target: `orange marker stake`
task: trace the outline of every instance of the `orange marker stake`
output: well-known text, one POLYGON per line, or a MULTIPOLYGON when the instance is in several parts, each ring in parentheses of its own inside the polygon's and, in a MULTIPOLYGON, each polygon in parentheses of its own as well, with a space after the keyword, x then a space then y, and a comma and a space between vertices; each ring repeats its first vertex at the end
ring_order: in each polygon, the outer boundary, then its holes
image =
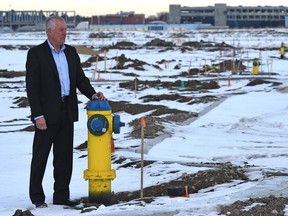
POLYGON ((189 194, 188 187, 186 184, 185 189, 185 197, 189 198, 189 194))
POLYGON ((229 75, 228 77, 228 87, 232 86, 231 85, 231 80, 229 75))

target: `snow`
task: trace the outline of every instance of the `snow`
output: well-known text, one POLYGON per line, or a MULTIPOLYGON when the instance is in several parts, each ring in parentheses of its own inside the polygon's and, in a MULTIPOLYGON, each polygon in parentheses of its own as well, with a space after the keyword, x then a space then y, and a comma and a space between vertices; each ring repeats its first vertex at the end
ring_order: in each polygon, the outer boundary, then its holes
MULTIPOLYGON (((121 204, 110 206, 101 206, 96 210, 84 215, 128 215, 175 215, 179 216, 194 215, 217 215, 219 205, 227 205, 239 200, 245 200, 251 197, 278 196, 288 196, 288 177, 278 176, 269 177, 265 174, 269 171, 287 173, 288 109, 286 88, 288 75, 287 71, 288 61, 270 57, 279 56, 278 49, 282 41, 286 40, 287 29, 263 29, 261 30, 221 30, 193 31, 189 38, 176 39, 169 36, 170 33, 162 33, 161 39, 178 42, 200 40, 226 43, 232 45, 239 44, 249 55, 249 59, 258 58, 261 54, 263 63, 260 70, 266 72, 274 71, 277 75, 269 77, 274 81, 278 81, 282 84, 276 87, 268 84, 245 86, 254 76, 249 75, 244 79, 230 72, 224 73, 219 81, 221 88, 209 91, 210 95, 223 95, 223 100, 217 104, 206 104, 190 105, 167 101, 164 105, 174 108, 202 113, 197 119, 181 124, 167 126, 174 134, 158 140, 145 140, 146 150, 145 159, 157 160, 155 164, 144 169, 144 187, 174 179, 185 173, 196 173, 201 170, 211 169, 207 167, 189 167, 182 164, 187 162, 194 163, 221 163, 230 162, 234 165, 244 167, 249 164, 245 171, 251 181, 246 182, 236 181, 219 185, 191 194, 189 198, 180 198, 159 197, 151 204, 121 204), (231 86, 227 86, 227 78, 231 74, 231 86), (265 47, 272 48, 262 51, 257 50, 265 47), (174 174, 172 170, 180 170, 174 174), (170 164, 162 163, 169 160, 170 164), (270 66, 269 61, 273 62, 270 66)), ((33 133, 16 130, 26 127, 29 123, 30 108, 14 108, 15 97, 26 97, 24 77, 12 78, 0 78, 1 95, 0 127, 2 151, 0 151, 1 168, 0 173, 1 182, 0 215, 7 216, 13 215, 16 209, 30 209, 35 216, 46 216, 55 215, 70 216, 81 215, 80 211, 52 205, 53 181, 52 155, 50 155, 43 183, 49 208, 35 209, 29 200, 28 189, 33 133), (16 126, 8 122, 16 119, 20 125, 16 126), (12 88, 2 88, 9 85, 12 88), (22 81, 16 85, 15 81, 22 81)), ((220 60, 219 52, 193 51, 188 54, 183 54, 177 49, 159 54, 158 50, 144 50, 111 50, 106 54, 111 57, 124 53, 127 57, 140 59, 152 64, 163 59, 176 60, 169 67, 160 72, 153 67, 147 66, 146 71, 132 71, 143 80, 174 80, 166 75, 178 75, 173 68, 181 59, 182 67, 180 71, 187 70, 190 63, 196 68, 207 62, 220 60)), ((45 33, 0 33, 0 70, 17 71, 25 71, 26 50, 16 49, 4 49, 3 45, 12 45, 18 47, 22 45, 35 45, 45 40, 45 33)), ((141 97, 148 94, 169 94, 170 91, 163 89, 148 89, 135 93, 127 90, 118 90, 118 83, 108 81, 132 79, 122 74, 101 74, 107 83, 92 82, 95 88, 104 92, 106 97, 114 101, 123 100, 141 104, 141 97), (108 84, 112 88, 106 88, 108 84)), ((160 35, 152 32, 138 32, 119 34, 119 37, 104 39, 88 38, 89 31, 83 32, 71 32, 67 39, 67 43, 74 45, 86 44, 95 47, 100 47, 120 41, 128 40, 141 45, 160 35)), ((141 141, 126 136, 131 130, 127 123, 146 114, 132 115, 124 113, 118 113, 126 124, 121 130, 120 134, 115 135, 116 145, 127 149, 118 150, 114 153, 117 157, 140 158, 140 154, 129 149, 129 146, 139 145, 141 141)), ((83 152, 74 150, 74 167, 71 185, 71 198, 75 199, 88 196, 88 182, 83 179, 83 172, 87 167, 87 158, 80 158, 83 152)), ((129 168, 118 168, 116 164, 112 164, 117 176, 112 182, 112 192, 140 190, 140 171, 129 168)), ((84 104, 79 104, 80 112, 80 119, 75 125, 75 147, 87 140, 86 113, 84 104)), ((88 77, 92 76, 96 64, 85 70, 88 77)), ((194 94, 179 91, 183 95, 195 97, 206 93, 194 94)), ((91 56, 80 55, 82 62, 91 56)), ((104 62, 99 62, 98 68, 104 69, 104 62)), ((83 95, 79 95, 80 101, 88 101, 83 95)), ((248 60, 245 65, 250 64, 250 73, 252 65, 248 60)), ((108 67, 115 63, 111 60, 108 67)), ((202 76, 203 81, 209 78, 202 76)))

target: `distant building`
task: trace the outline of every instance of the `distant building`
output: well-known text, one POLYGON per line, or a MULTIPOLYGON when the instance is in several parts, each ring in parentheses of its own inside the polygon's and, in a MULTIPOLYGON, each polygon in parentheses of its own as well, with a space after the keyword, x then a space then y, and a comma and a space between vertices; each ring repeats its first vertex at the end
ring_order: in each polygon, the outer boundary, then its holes
POLYGON ((30 30, 42 30, 44 29, 44 25, 46 18, 52 15, 58 15, 64 18, 68 26, 72 28, 76 26, 76 20, 75 11, 34 11, 36 10, 30 11, 18 11, 12 10, 10 11, 0 11, 0 27, 5 28, 3 27, 8 27, 14 30, 18 30, 23 27, 25 27, 25 29, 29 30, 29 26, 31 27, 30 30))
POLYGON ((119 24, 144 24, 145 22, 145 15, 143 14, 134 14, 134 12, 133 11, 129 12, 122 12, 115 14, 111 14, 100 16, 92 16, 90 24, 95 25, 99 24, 103 25, 119 24))
POLYGON ((198 7, 191 7, 183 6, 177 4, 171 5, 169 7, 168 24, 182 24, 201 23, 210 24, 214 26, 228 26, 232 28, 252 27, 256 28, 263 27, 281 27, 285 26, 285 16, 288 16, 288 7, 280 6, 256 6, 252 7, 248 6, 228 6, 225 4, 215 4, 214 6, 198 7))

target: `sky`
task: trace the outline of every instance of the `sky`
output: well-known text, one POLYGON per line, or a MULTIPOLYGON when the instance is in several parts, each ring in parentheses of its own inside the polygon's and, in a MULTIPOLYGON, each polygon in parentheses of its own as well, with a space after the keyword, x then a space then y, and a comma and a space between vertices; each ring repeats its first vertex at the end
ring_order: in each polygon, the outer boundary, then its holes
POLYGON ((261 2, 254 0, 235 0, 231 1, 227 0, 219 0, 215 1, 211 0, 202 0, 201 3, 197 3, 197 1, 187 0, 166 0, 162 1, 148 0, 143 1, 127 0, 107 0, 103 1, 95 0, 53 0, 45 1, 41 0, 37 1, 31 0, 0 0, 0 10, 36 10, 49 10, 66 11, 70 10, 75 11, 78 15, 85 16, 113 14, 117 13, 121 11, 134 11, 139 14, 144 13, 146 16, 155 15, 160 12, 169 12, 169 4, 179 4, 183 6, 206 6, 210 5, 212 6, 216 3, 225 3, 230 6, 235 6, 239 5, 248 6, 256 6, 260 5, 263 6, 268 5, 275 6, 284 5, 283 0, 262 0, 261 2))
MULTIPOLYGON (((174 179, 186 173, 197 173, 198 171, 212 169, 201 163, 224 163, 228 161, 234 165, 242 167, 246 162, 249 166, 244 170, 250 181, 235 181, 210 187, 189 195, 189 198, 178 197, 172 199, 167 196, 159 197, 149 204, 122 203, 111 206, 100 206, 97 210, 84 214, 90 216, 117 216, 121 215, 132 216, 163 215, 186 216, 216 216, 219 205, 230 204, 238 200, 246 200, 252 197, 288 196, 287 176, 267 176, 266 173, 275 172, 288 173, 287 141, 288 137, 288 107, 287 103, 288 77, 287 73, 288 61, 279 59, 278 48, 281 42, 285 41, 288 29, 264 30, 256 30, 231 31, 227 34, 217 31, 209 33, 198 31, 185 38, 174 38, 167 32, 127 32, 114 37, 101 39, 89 38, 89 32, 73 32, 66 42, 73 45, 86 44, 94 47, 108 46, 124 39, 140 45, 160 36, 164 40, 173 40, 178 43, 193 40, 202 40, 221 43, 223 41, 232 46, 237 40, 249 58, 259 57, 259 49, 265 50, 261 53, 261 73, 275 72, 272 81, 281 81, 281 86, 266 85, 246 86, 254 77, 251 73, 251 64, 245 60, 246 54, 242 56, 244 64, 248 67, 246 76, 232 75, 230 70, 221 74, 219 82, 220 88, 201 92, 192 93, 183 89, 163 89, 145 88, 135 94, 130 90, 119 88, 119 83, 109 81, 135 79, 122 74, 134 72, 140 80, 155 80, 161 77, 161 81, 176 81, 168 76, 177 75, 191 66, 197 68, 210 63, 212 58, 217 62, 230 57, 219 57, 219 51, 209 52, 202 50, 195 50, 184 53, 176 48, 163 53, 163 48, 148 49, 110 50, 107 54, 108 59, 124 53, 127 58, 143 60, 151 65, 146 65, 145 71, 138 71, 131 69, 115 73, 101 73, 104 82, 93 82, 95 89, 103 91, 109 100, 116 101, 120 99, 132 103, 143 103, 141 97, 151 95, 172 94, 176 93, 194 97, 209 95, 226 98, 216 105, 212 102, 203 104, 199 103, 192 105, 175 101, 152 102, 157 105, 161 105, 202 114, 196 120, 181 124, 165 124, 166 129, 173 135, 157 141, 144 138, 144 143, 147 153, 143 158, 147 160, 156 160, 154 164, 144 169, 144 187, 174 179), (151 66, 162 59, 173 59, 168 67, 161 71, 151 66), (181 70, 172 69, 180 60, 182 64, 181 70), (200 166, 185 166, 186 162, 191 164, 200 163, 200 166), (227 77, 231 76, 231 84, 229 87, 227 77), (265 46, 274 49, 264 49, 265 46)), ((53 182, 52 155, 50 155, 43 183, 46 195, 46 201, 49 207, 44 209, 36 209, 31 203, 28 196, 29 169, 31 156, 33 133, 19 130, 31 124, 29 119, 30 111, 28 107, 15 109, 16 98, 26 97, 24 76, 13 78, 0 78, 1 113, 0 118, 1 143, 0 160, 0 216, 12 216, 17 209, 25 210, 29 208, 35 216, 78 216, 83 215, 79 210, 67 209, 52 204, 53 182), (26 125, 12 126, 17 123, 26 125)), ((127 167, 122 165, 140 159, 140 154, 130 149, 140 144, 141 140, 130 137, 131 128, 128 123, 148 114, 131 115, 125 112, 119 112, 121 120, 127 124, 121 129, 119 134, 114 135, 116 150, 114 158, 128 158, 120 164, 111 164, 116 171, 116 177, 112 183, 112 192, 118 192, 140 190, 140 171, 135 167, 127 167)), ((0 70, 17 71, 25 70, 25 61, 27 50, 17 49, 24 45, 36 45, 45 40, 45 35, 41 32, 0 34, 0 70), (6 49, 1 46, 12 45, 13 49, 6 49)), ((88 197, 88 182, 83 179, 83 172, 87 167, 87 157, 81 157, 88 152, 74 150, 74 166, 71 184, 71 198, 88 197)), ((84 103, 79 103, 79 120, 75 125, 75 147, 87 140, 87 117, 84 103)), ((95 63, 89 68, 84 69, 89 78, 95 70, 95 63)), ((82 63, 91 56, 80 55, 82 63)), ((87 103, 87 98, 80 94, 79 100, 87 103)), ((103 70, 105 62, 101 61, 97 67, 103 70)), ((114 67, 115 61, 108 61, 109 67, 114 67)), ((200 76, 193 79, 206 80, 206 76, 200 76)), ((213 75, 208 75, 208 79, 213 79, 213 75)), ((259 74, 259 78, 268 76, 259 74)), ((286 207, 286 215, 288 215, 288 207, 286 207)))

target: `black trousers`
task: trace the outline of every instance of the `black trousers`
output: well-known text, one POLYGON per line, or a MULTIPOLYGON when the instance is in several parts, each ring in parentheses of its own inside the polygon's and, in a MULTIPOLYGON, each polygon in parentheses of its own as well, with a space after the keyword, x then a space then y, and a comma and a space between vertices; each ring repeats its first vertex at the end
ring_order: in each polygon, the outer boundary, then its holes
POLYGON ((62 113, 61 117, 58 122, 54 125, 48 125, 46 130, 40 130, 35 127, 35 131, 33 143, 32 160, 31 162, 30 179, 29 193, 32 203, 41 202, 45 202, 45 196, 42 184, 43 179, 46 167, 49 154, 53 145, 54 188, 53 201, 61 201, 66 200, 70 198, 70 194, 69 187, 70 182, 72 173, 73 157, 73 139, 74 123, 69 120, 68 116, 67 107, 67 103, 62 103, 62 113))

